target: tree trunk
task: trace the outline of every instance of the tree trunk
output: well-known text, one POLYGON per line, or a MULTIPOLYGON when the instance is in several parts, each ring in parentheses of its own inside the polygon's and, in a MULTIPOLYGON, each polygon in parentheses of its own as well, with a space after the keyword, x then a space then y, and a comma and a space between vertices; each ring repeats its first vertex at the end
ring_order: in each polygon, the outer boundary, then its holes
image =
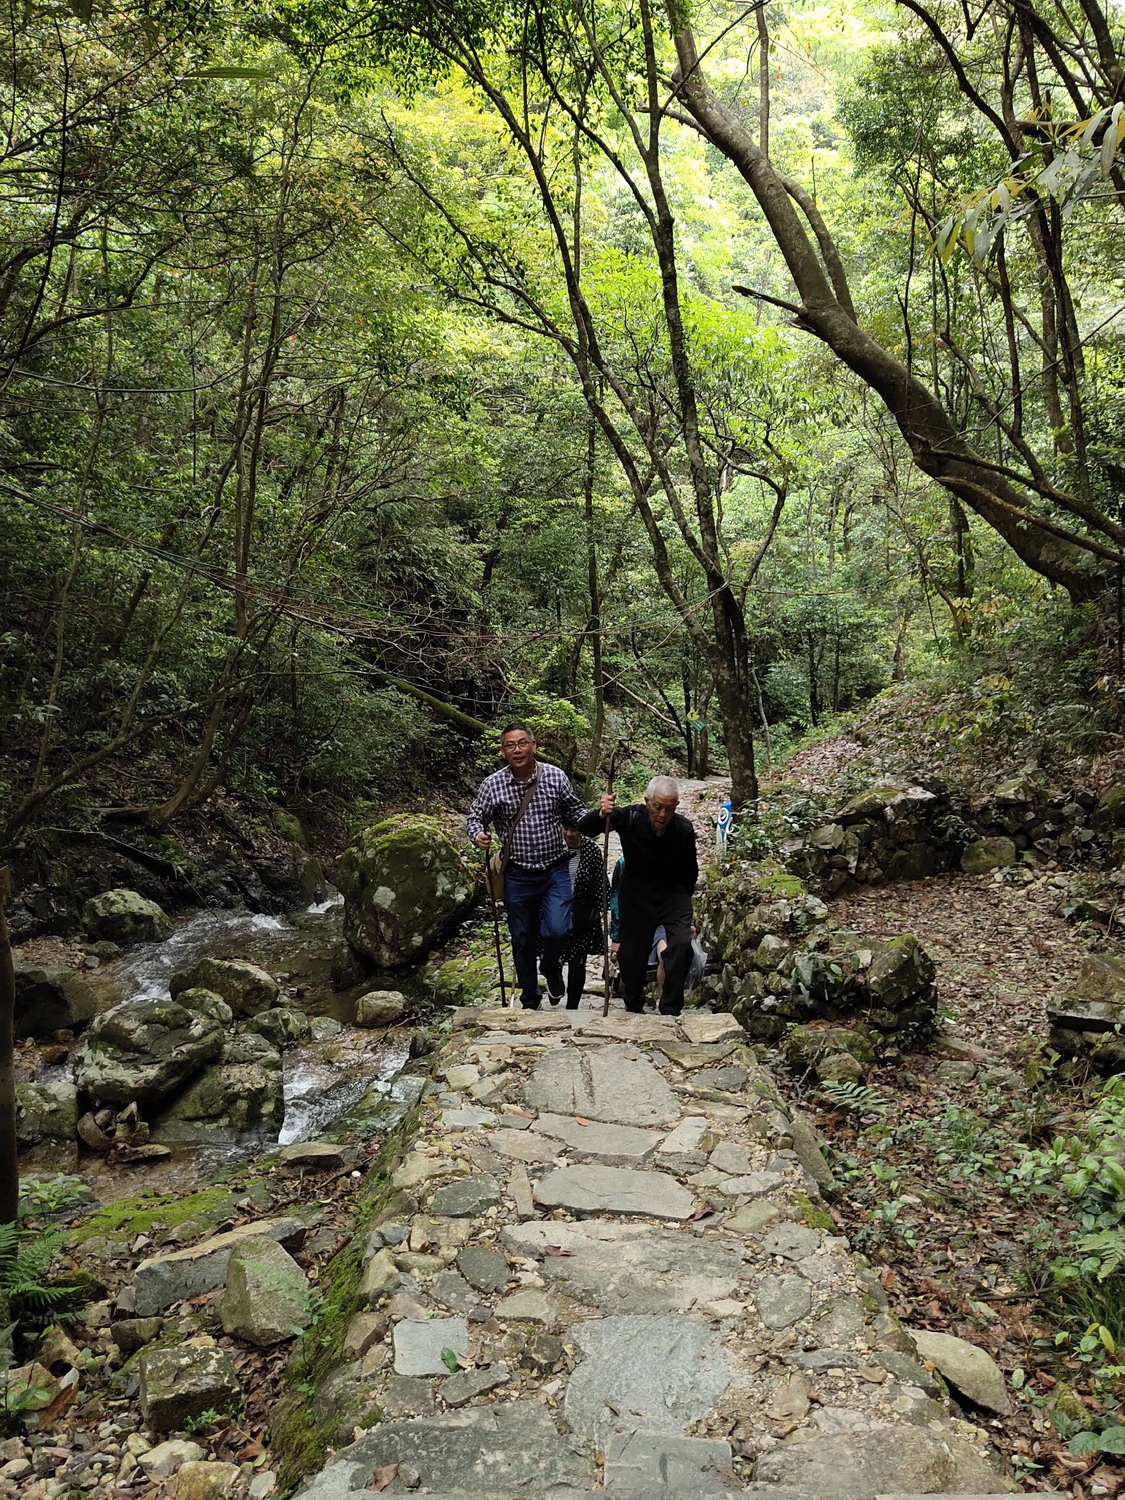
POLYGON ((5 907, 11 892, 11 871, 6 867, 0 871, 0 1223, 15 1223, 18 1210, 18 1172, 15 1113, 14 1039, 15 982, 9 930, 6 922, 5 907))
POLYGON ((1106 562, 1117 553, 1094 541, 1082 546, 1072 533, 1028 512, 1026 494, 973 449, 942 404, 906 364, 862 330, 845 311, 778 174, 737 116, 707 87, 692 31, 682 26, 674 9, 670 15, 678 58, 677 81, 679 96, 706 138, 732 162, 752 190, 764 214, 801 299, 797 323, 820 339, 883 400, 909 447, 916 465, 995 529, 1030 568, 1065 588, 1074 601, 1093 599, 1105 591, 1110 577, 1106 562))

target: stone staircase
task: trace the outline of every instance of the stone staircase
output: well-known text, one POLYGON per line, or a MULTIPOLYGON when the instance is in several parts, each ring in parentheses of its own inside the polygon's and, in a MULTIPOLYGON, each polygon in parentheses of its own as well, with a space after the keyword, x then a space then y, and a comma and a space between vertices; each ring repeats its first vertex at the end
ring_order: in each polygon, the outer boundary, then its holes
POLYGON ((909 1500, 924 1494, 990 1495, 1019 1489, 1002 1474, 984 1431, 952 1408, 945 1386, 919 1359, 909 1334, 889 1312, 880 1282, 833 1229, 819 1194, 828 1172, 807 1122, 791 1116, 732 1018, 699 1011, 672 1018, 600 1013, 600 1007, 565 1013, 486 1009, 462 1012, 422 1101, 421 1128, 392 1176, 390 1197, 366 1243, 363 1294, 367 1305, 348 1332, 349 1363, 331 1379, 341 1406, 340 1449, 297 1490, 301 1500, 339 1500, 358 1493, 427 1494, 437 1500, 573 1500, 600 1495, 666 1500, 758 1494, 781 1500, 909 1500))

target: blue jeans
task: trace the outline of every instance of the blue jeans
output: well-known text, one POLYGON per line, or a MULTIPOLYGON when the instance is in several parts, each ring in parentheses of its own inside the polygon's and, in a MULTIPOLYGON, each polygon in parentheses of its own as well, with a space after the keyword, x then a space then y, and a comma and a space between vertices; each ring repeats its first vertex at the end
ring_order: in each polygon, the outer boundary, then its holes
POLYGON ((525 1008, 537 1008, 540 1003, 536 939, 542 939, 542 970, 550 991, 557 996, 563 992, 561 956, 570 933, 573 892, 568 858, 546 870, 532 870, 509 863, 505 875, 505 908, 521 1002, 525 1008))

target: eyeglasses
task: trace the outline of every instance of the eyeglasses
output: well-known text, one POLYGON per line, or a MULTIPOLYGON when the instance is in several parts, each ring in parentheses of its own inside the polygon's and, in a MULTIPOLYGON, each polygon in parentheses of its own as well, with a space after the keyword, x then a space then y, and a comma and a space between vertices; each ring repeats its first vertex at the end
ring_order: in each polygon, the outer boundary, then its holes
POLYGON ((535 742, 528 739, 502 741, 501 750, 520 750, 533 747, 535 742))

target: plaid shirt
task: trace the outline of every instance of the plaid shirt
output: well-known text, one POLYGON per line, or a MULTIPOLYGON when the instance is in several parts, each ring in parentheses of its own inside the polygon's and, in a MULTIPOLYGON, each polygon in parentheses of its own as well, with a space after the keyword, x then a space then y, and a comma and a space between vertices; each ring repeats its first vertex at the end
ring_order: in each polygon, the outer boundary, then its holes
MULTIPOLYGON (((508 856, 511 863, 533 870, 546 869, 571 855, 562 836, 562 825, 575 826, 587 810, 576 794, 567 776, 554 765, 536 761, 533 779, 536 787, 511 839, 508 856)), ((518 781, 506 765, 483 781, 470 807, 466 823, 469 839, 475 842, 489 824, 493 825, 502 840, 507 837, 527 784, 518 781)))

